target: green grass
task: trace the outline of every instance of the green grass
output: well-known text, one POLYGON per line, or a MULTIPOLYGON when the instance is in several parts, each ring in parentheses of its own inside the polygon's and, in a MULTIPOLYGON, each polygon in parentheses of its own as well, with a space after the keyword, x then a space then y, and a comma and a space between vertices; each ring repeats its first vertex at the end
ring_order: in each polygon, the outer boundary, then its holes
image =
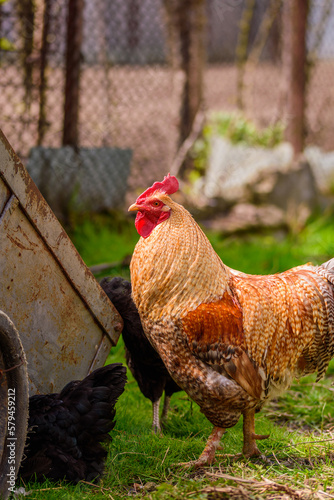
POLYGON ((136 230, 132 219, 123 217, 120 215, 117 216, 104 214, 102 215, 95 215, 84 220, 74 228, 70 235, 77 249, 87 266, 107 262, 121 261, 125 257, 132 254, 135 245, 138 240, 138 234, 136 230))
MULTIPOLYGON (((333 447, 334 413, 334 363, 332 362, 324 381, 315 384, 315 375, 309 376, 296 383, 278 400, 273 402, 256 416, 256 432, 270 435, 269 439, 257 443, 264 457, 253 459, 234 459, 230 456, 240 452, 242 447, 242 420, 225 434, 222 440, 223 448, 214 466, 198 471, 181 469, 177 464, 199 457, 212 427, 183 391, 172 397, 172 406, 163 437, 151 433, 152 413, 151 403, 142 396, 129 371, 126 388, 117 405, 117 423, 112 435, 105 475, 98 485, 81 484, 73 486, 62 483, 27 484, 25 489, 31 492, 28 499, 117 499, 129 497, 151 499, 218 499, 225 498, 256 499, 299 498, 334 498, 333 447)), ((334 216, 330 214, 312 221, 300 234, 276 240, 272 235, 224 239, 218 234, 210 233, 209 236, 215 248, 226 264, 240 270, 257 274, 276 272, 310 261, 320 263, 334 255, 334 216)), ((138 236, 133 229, 133 222, 115 226, 113 221, 103 218, 78 225, 71 237, 88 265, 119 261, 132 251, 138 236)), ((122 339, 111 352, 107 362, 125 361, 122 339)), ((122 268, 123 275, 128 275, 128 270, 122 268)), ((118 274, 117 268, 111 273, 118 274)))
POLYGON ((70 232, 70 236, 78 251, 88 267, 107 263, 111 263, 111 268, 96 276, 99 280, 103 275, 116 276, 122 276, 128 279, 130 278, 128 265, 123 266, 122 262, 129 259, 138 240, 138 234, 135 228, 133 218, 125 218, 123 215, 117 214, 105 214, 95 215, 85 219, 70 232))

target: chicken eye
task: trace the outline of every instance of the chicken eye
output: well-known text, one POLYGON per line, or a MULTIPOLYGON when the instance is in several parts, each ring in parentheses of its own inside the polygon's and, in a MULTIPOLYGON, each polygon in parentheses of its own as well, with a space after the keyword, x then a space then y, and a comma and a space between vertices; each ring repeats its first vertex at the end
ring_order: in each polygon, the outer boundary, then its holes
POLYGON ((159 206, 160 204, 160 202, 156 201, 152 204, 155 206, 159 206))

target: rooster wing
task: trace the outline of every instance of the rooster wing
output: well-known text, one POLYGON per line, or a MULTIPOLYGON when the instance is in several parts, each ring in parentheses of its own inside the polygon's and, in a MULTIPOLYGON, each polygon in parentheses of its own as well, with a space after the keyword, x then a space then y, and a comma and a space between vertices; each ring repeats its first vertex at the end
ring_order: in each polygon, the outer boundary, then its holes
POLYGON ((226 292, 223 298, 216 302, 202 304, 196 309, 188 313, 182 320, 183 330, 187 338, 191 352, 216 371, 232 378, 251 396, 256 399, 260 399, 262 391, 262 373, 251 360, 247 351, 243 326, 243 312, 237 300, 226 292))

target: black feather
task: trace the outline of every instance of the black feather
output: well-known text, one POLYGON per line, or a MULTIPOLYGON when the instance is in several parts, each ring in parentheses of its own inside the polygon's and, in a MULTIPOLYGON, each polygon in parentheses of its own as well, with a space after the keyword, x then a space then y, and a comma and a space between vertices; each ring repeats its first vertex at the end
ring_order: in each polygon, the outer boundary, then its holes
POLYGON ((80 480, 92 481, 98 478, 102 473, 107 452, 103 445, 111 439, 109 435, 115 424, 115 403, 123 391, 126 381, 126 369, 120 362, 97 369, 81 381, 75 381, 68 383, 60 393, 32 396, 29 401, 29 416, 27 441, 19 472, 19 476, 25 480, 34 479, 42 481, 46 478, 53 480, 65 479, 77 484, 80 480))
POLYGON ((103 278, 100 283, 102 288, 113 304, 123 319, 124 325, 122 334, 125 346, 126 356, 126 361, 133 375, 136 380, 143 395, 154 403, 160 399, 165 389, 165 395, 169 396, 182 389, 173 381, 159 355, 152 346, 146 337, 144 333, 138 312, 131 295, 131 283, 120 277, 113 278, 103 278))

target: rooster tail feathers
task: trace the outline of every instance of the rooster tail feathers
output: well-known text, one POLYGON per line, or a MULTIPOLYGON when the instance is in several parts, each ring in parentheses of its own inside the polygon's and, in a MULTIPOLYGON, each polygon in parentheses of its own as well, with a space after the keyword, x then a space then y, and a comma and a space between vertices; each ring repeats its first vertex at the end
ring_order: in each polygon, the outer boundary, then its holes
POLYGON ((325 337, 321 339, 321 343, 319 349, 318 360, 319 358, 317 370, 318 372, 316 382, 317 382, 323 378, 328 367, 330 361, 334 354, 334 281, 334 257, 316 268, 316 273, 327 279, 327 281, 333 286, 326 287, 322 292, 326 304, 328 325, 328 333, 325 337))
POLYGON ((331 258, 331 259, 322 264, 321 263, 321 268, 322 267, 329 270, 329 271, 334 273, 334 258, 331 258))
POLYGON ((319 266, 316 268, 318 273, 319 274, 323 276, 333 285, 334 285, 334 258, 332 258, 319 266))

